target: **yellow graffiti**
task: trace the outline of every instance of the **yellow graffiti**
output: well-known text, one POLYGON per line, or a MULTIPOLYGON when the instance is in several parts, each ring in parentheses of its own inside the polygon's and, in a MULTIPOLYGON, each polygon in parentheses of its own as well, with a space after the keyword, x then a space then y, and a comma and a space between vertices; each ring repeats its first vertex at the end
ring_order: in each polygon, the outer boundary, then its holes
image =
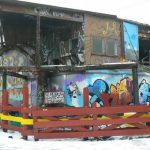
POLYGON ((128 87, 127 83, 127 79, 126 78, 122 80, 121 79, 120 83, 117 83, 116 86, 112 84, 110 87, 111 94, 113 99, 114 104, 126 104, 132 101, 132 97, 131 93, 132 95, 131 87, 128 87))
POLYGON ((103 35, 105 36, 111 33, 113 33, 117 36, 119 36, 120 32, 118 29, 120 28, 117 27, 117 23, 115 22, 106 22, 106 26, 105 26, 103 31, 102 32, 103 35))

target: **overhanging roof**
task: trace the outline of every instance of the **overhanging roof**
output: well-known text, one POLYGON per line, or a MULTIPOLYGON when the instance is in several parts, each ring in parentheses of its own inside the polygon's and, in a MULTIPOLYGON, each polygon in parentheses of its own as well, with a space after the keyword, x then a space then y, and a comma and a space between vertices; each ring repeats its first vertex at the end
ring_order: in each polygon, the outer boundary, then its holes
POLYGON ((99 70, 106 69, 104 70, 119 69, 128 69, 137 68, 138 66, 138 64, 134 62, 128 62, 130 63, 126 62, 128 63, 106 63, 99 65, 91 65, 75 66, 59 65, 42 65, 38 67, 32 66, 17 66, 19 67, 15 66, 0 66, 0 71, 3 72, 7 71, 12 72, 41 72, 39 71, 44 72, 51 72, 55 73, 64 72, 81 72, 89 70, 99 70))
MULTIPOLYGON (((88 11, 75 9, 61 7, 49 5, 40 4, 28 2, 21 1, 15 0, 0 0, 1 4, 9 5, 13 5, 14 7, 14 4, 16 8, 20 6, 20 7, 29 8, 50 8, 56 10, 58 10, 66 12, 79 13, 84 14, 88 14, 98 16, 104 17, 108 18, 117 19, 117 16, 115 15, 106 14, 95 12, 88 11)), ((3 12, 2 6, 0 6, 0 10, 2 10, 3 12)), ((8 10, 6 11, 10 11, 12 10, 8 10)))

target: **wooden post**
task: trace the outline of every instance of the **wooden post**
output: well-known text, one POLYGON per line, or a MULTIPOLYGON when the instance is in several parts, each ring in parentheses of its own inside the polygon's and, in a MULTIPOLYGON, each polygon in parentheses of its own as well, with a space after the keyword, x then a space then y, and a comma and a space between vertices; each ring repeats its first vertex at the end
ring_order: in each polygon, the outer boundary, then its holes
MULTIPOLYGON (((7 90, 7 79, 6 72, 4 72, 2 76, 2 91, 3 89, 2 93, 2 110, 4 115, 8 115, 8 111, 4 110, 3 109, 5 106, 8 106, 8 101, 9 95, 8 97, 9 94, 7 90)), ((6 132, 7 132, 7 128, 6 130, 5 125, 7 126, 8 125, 8 121, 4 121, 6 120, 2 121, 2 125, 4 126, 3 131, 6 132)))
MULTIPOLYGON (((97 131, 98 130, 98 126, 96 125, 93 126, 93 131, 97 131)), ((97 114, 93 114, 93 120, 97 120, 97 114)), ((96 103, 95 101, 92 105, 92 108, 96 108, 96 103)), ((96 136, 95 138, 97 138, 96 136)))
POLYGON ((132 69, 133 79, 133 101, 135 105, 138 104, 139 104, 139 93, 138 80, 138 72, 137 67, 133 67, 132 69))
MULTIPOLYGON (((8 99, 9 95, 8 97, 9 94, 7 90, 5 89, 3 90, 2 101, 2 106, 3 113, 4 115, 8 115, 8 111, 4 110, 3 109, 5 106, 8 106, 8 99)), ((2 122, 3 131, 6 132, 7 132, 7 129, 4 127, 8 125, 8 121, 4 120, 2 122)))
POLYGON ((40 49, 40 15, 38 15, 36 21, 36 46, 35 59, 35 64, 38 68, 41 64, 41 60, 40 49))
POLYGON ((120 20, 121 24, 120 22, 121 31, 120 35, 121 33, 121 61, 122 63, 125 58, 125 50, 124 37, 124 31, 123 20, 120 20))
POLYGON ((38 133, 38 129, 36 128, 34 128, 34 123, 38 122, 38 117, 36 116, 37 117, 33 117, 33 125, 34 135, 34 139, 35 141, 39 141, 39 140, 36 136, 38 133))
POLYGON ((84 103, 84 107, 89 107, 89 93, 88 88, 84 88, 83 91, 83 95, 84 103))
MULTIPOLYGON (((29 92, 28 85, 29 84, 25 83, 23 89, 22 88, 23 98, 23 103, 22 108, 25 109, 23 108, 28 108, 29 104, 29 92)), ((23 131, 22 132, 23 139, 27 140, 28 137, 25 135, 23 135, 23 132, 28 129, 28 126, 26 125, 25 124, 22 128, 23 131)), ((29 117, 27 113, 23 113, 23 117, 24 119, 28 119, 29 117)))

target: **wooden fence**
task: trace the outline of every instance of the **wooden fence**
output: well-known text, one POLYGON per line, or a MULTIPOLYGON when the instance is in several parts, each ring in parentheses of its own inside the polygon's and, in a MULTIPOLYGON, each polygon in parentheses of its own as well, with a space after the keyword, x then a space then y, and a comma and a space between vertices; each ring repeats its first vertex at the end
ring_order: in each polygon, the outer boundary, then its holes
POLYGON ((65 107, 57 108, 39 108, 35 107, 29 108, 28 103, 28 88, 26 84, 23 89, 24 100, 21 107, 8 106, 8 93, 5 89, 3 92, 3 105, 0 105, 0 111, 1 109, 0 118, 0 125, 4 132, 5 131, 10 130, 17 131, 21 133, 25 140, 29 136, 33 135, 35 140, 41 139, 60 138, 75 138, 98 137, 108 136, 133 135, 143 135, 150 134, 150 128, 148 125, 150 121, 150 116, 149 114, 150 110, 150 106, 143 105, 131 106, 99 107, 98 109, 94 104, 92 108, 88 108, 87 98, 88 100, 87 92, 85 89, 85 96, 84 94, 85 102, 85 106, 82 108, 65 107), (18 112, 19 116, 13 115, 9 112, 18 112), (17 122, 19 124, 13 124, 17 122))

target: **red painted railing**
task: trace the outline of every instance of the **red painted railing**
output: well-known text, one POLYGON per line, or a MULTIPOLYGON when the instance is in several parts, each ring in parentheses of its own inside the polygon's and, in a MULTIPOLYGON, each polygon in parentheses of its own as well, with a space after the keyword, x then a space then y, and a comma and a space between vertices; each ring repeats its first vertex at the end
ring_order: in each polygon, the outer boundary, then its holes
POLYGON ((150 111, 150 106, 122 106, 118 107, 114 107, 92 108, 60 108, 37 110, 33 111, 33 116, 34 122, 33 126, 35 139, 58 138, 74 138, 95 137, 106 136, 127 135, 150 134, 150 127, 146 125, 146 122, 150 122, 150 117, 147 113, 150 111), (38 121, 38 118, 45 118, 48 120, 43 122, 38 121), (127 112, 132 112, 129 116, 125 116, 123 115, 127 112), (66 118, 64 119, 59 119, 61 118, 66 118), (101 126, 105 125, 105 127, 101 126), (129 125, 124 125, 127 124, 129 125))
POLYGON ((13 125, 8 122, 7 119, 3 119, 0 123, 0 125, 4 131, 11 130, 17 131, 21 133, 24 139, 31 135, 34 136, 35 140, 41 139, 56 138, 74 138, 97 137, 109 136, 130 135, 135 135, 150 134, 150 127, 147 125, 150 120, 150 116, 149 114, 150 110, 150 106, 142 105, 135 106, 131 106, 101 107, 97 108, 93 105, 92 109, 88 107, 88 95, 87 97, 88 91, 84 90, 85 93, 84 98, 85 103, 83 108, 64 107, 58 108, 38 108, 34 107, 30 108, 28 106, 28 87, 26 84, 23 89, 23 93, 24 97, 23 105, 20 107, 8 106, 8 92, 4 90, 3 97, 3 105, 0 105, 0 109, 2 110, 2 114, 8 115, 10 111, 15 111, 19 113, 22 119, 26 119, 33 118, 33 124, 31 125, 26 124, 18 126, 13 125), (126 112, 128 114, 126 117, 126 112))

